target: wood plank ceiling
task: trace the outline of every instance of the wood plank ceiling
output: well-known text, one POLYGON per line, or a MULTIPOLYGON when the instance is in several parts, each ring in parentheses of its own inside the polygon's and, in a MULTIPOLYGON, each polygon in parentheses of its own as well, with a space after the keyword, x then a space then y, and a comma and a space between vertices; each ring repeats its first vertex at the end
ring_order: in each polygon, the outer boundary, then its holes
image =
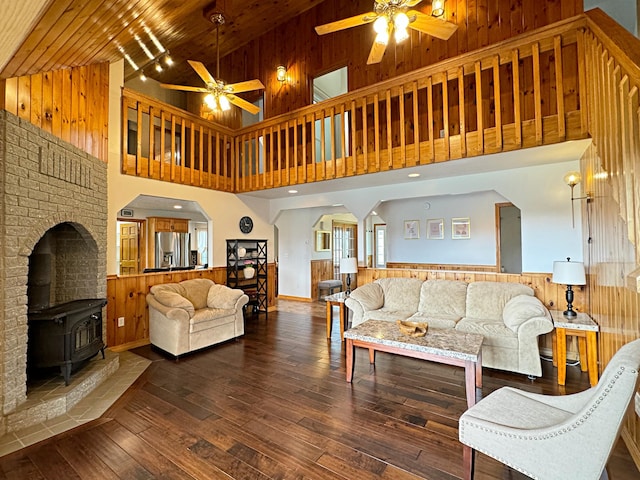
MULTIPOLYGON (((119 61, 126 52, 138 66, 150 63, 139 42, 144 43, 154 57, 160 53, 149 32, 153 34, 174 59, 178 60, 175 65, 158 75, 150 65, 144 70, 147 75, 162 82, 188 84, 200 81, 185 60, 190 59, 198 60, 215 67, 215 26, 202 12, 223 12, 226 21, 220 28, 220 56, 223 57, 257 37, 320 3, 324 0, 160 0, 51 0, 22 43, 0 72, 0 78, 7 78, 95 63, 119 61)), ((125 62, 125 77, 135 73, 131 65, 125 62)))

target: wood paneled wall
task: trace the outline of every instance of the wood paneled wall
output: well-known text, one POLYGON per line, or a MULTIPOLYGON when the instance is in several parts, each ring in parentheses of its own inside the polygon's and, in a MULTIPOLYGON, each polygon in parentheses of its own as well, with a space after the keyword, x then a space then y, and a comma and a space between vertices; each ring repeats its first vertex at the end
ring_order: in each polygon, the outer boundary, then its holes
MULTIPOLYGON (((478 49, 582 13, 584 3, 580 0, 496 0, 450 0, 446 2, 446 20, 458 23, 458 31, 447 41, 411 31, 410 38, 397 47, 391 40, 381 63, 367 66, 366 60, 374 38, 373 29, 361 26, 322 36, 315 34, 314 26, 371 11, 371 0, 344 1, 326 0, 319 5, 249 43, 221 60, 221 68, 227 81, 232 82, 260 77, 265 85, 265 119, 311 104, 311 83, 314 77, 339 67, 348 66, 349 91, 373 84, 458 55, 478 49), (280 64, 287 66, 289 82, 283 84, 276 80, 275 69, 280 64)), ((421 2, 416 8, 428 13, 431 7, 428 2, 421 2)), ((541 70, 549 69, 552 63, 552 54, 541 70)))
MULTIPOLYGON (((640 293, 638 289, 638 268, 640 261, 640 144, 640 41, 600 12, 589 12, 589 30, 586 36, 586 59, 589 75, 588 103, 590 118, 589 129, 594 143, 584 154, 581 165, 583 179, 580 196, 590 195, 590 201, 581 201, 582 218, 587 220, 583 227, 583 236, 586 240, 584 256, 590 272, 588 285, 589 297, 588 310, 600 326, 599 357, 602 364, 606 364, 621 346, 640 337, 640 293)), ((623 427, 622 436, 636 464, 640 467, 640 418, 632 409, 623 427)))
MULTIPOLYGON (((193 270, 144 274, 124 276, 108 276, 107 281, 107 346, 119 350, 124 350, 149 343, 149 322, 148 307, 146 303, 146 296, 151 286, 158 284, 178 282, 195 278, 208 278, 219 284, 226 284, 226 267, 216 267, 206 270, 193 270), (117 320, 120 316, 125 318, 125 327, 117 327, 117 320)), ((268 306, 270 310, 275 307, 276 302, 275 297, 275 264, 268 264, 268 306)))
POLYGON ((311 299, 316 299, 318 291, 317 289, 319 281, 332 279, 334 278, 333 265, 333 261, 330 259, 326 259, 322 260, 311 260, 311 299))
POLYGON ((433 270, 457 271, 474 272, 497 272, 498 270, 497 265, 469 265, 439 264, 413 263, 393 262, 387 262, 387 268, 395 269, 399 268, 404 269, 433 270))
POLYGON ((65 70, 50 71, 17 78, 11 78, 4 81, 4 92, 0 91, 0 95, 4 97, 4 109, 67 142, 106 162, 108 161, 109 63, 104 63, 65 70))

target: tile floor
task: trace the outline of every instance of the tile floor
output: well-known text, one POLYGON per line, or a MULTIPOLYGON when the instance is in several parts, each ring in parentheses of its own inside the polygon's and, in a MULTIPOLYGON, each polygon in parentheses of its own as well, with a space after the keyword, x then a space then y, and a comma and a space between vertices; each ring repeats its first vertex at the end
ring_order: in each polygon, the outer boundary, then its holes
MULTIPOLYGON (((126 390, 141 375, 151 362, 147 359, 127 351, 119 353, 119 369, 64 414, 49 420, 7 434, 0 438, 0 457, 85 423, 100 417, 126 390)), ((60 386, 52 385, 50 390, 64 390, 60 386)), ((107 351, 108 356, 117 354, 107 351)), ((55 395, 51 391, 45 395, 55 395)), ((57 381, 64 386, 64 381, 57 381)))

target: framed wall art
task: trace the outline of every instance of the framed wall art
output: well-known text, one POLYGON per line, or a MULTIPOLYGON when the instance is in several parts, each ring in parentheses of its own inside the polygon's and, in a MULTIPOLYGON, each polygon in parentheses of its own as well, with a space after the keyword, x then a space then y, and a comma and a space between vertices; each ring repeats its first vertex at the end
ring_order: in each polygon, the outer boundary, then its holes
POLYGON ((466 218, 452 218, 452 239, 470 239, 470 220, 467 216, 466 218))
POLYGON ((404 220, 404 239, 420 239, 420 231, 419 220, 404 220))
POLYGON ((438 219, 427 219, 427 239, 444 239, 444 221, 443 217, 438 219))

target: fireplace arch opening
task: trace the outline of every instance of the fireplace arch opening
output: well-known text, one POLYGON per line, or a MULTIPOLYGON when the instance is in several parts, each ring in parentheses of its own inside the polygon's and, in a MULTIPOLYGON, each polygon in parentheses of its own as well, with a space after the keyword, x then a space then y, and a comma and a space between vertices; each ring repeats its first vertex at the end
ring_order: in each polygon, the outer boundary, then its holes
POLYGON ((34 380, 41 381, 43 377, 62 375, 68 385, 72 371, 80 368, 101 350, 104 356, 102 309, 107 300, 98 298, 98 249, 95 240, 82 225, 70 222, 63 222, 47 230, 38 241, 29 255, 27 285, 28 334, 27 349, 27 390, 34 380))

